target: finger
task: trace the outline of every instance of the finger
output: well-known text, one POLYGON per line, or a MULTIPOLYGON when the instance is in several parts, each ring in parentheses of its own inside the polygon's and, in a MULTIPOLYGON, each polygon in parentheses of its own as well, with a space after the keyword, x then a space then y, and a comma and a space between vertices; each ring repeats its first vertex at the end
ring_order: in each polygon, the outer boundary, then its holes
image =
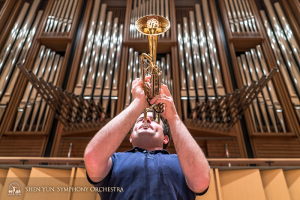
POLYGON ((159 99, 168 99, 168 97, 166 95, 162 94, 155 96, 150 102, 150 104, 152 104, 156 102, 157 100, 157 99, 161 98, 159 99))
POLYGON ((155 103, 156 105, 160 103, 164 103, 167 107, 167 105, 171 105, 169 104, 171 103, 169 99, 165 98, 158 98, 154 101, 156 102, 151 103, 153 99, 152 99, 150 103, 152 104, 155 103))
POLYGON ((167 87, 166 85, 162 84, 161 86, 162 90, 167 96, 171 96, 170 92, 167 87))

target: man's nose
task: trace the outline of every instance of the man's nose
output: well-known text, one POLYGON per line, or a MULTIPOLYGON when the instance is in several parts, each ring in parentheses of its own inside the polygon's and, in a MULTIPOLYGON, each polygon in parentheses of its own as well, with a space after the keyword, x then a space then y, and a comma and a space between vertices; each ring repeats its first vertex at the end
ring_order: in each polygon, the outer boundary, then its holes
MULTIPOLYGON (((149 117, 147 117, 147 123, 151 124, 151 121, 149 117)), ((142 122, 144 123, 145 120, 144 117, 142 122)))

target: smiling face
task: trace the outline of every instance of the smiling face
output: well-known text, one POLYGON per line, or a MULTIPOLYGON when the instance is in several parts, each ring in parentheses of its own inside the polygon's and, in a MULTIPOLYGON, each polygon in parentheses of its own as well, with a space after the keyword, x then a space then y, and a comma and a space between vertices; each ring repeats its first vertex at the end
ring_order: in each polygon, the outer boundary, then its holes
POLYGON ((145 124, 144 118, 144 114, 141 114, 137 120, 135 124, 132 132, 130 138, 130 142, 131 142, 133 146, 137 146, 146 149, 150 151, 159 149, 163 149, 163 144, 167 144, 169 141, 168 135, 164 135, 163 130, 163 123, 161 120, 160 124, 156 123, 153 117, 153 113, 148 111, 147 116, 147 120, 148 126, 144 128, 144 122, 145 124))

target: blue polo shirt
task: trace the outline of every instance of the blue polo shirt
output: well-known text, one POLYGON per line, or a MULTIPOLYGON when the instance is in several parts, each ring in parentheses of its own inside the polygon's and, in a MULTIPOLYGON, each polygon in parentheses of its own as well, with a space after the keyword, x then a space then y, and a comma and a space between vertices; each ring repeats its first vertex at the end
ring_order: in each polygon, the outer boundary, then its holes
POLYGON ((171 154, 165 150, 160 150, 148 151, 139 147, 135 147, 128 151, 120 153, 115 153, 111 156, 112 162, 112 166, 110 171, 106 177, 100 182, 96 183, 91 180, 86 173, 88 181, 96 187, 102 200, 179 200, 194 200, 196 196, 205 194, 207 190, 200 194, 196 194, 188 187, 178 159, 177 154, 171 154))

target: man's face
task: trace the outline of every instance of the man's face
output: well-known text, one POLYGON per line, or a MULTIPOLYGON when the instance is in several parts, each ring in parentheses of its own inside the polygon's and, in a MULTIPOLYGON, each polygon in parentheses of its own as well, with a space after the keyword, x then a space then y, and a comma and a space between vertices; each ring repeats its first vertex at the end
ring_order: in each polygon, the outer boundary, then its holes
POLYGON ((148 126, 144 126, 145 121, 144 120, 144 114, 141 114, 136 121, 136 122, 130 137, 130 142, 131 142, 133 146, 138 146, 145 149, 160 148, 162 149, 164 144, 168 143, 169 139, 168 136, 164 136, 163 131, 163 123, 164 122, 160 121, 160 124, 156 123, 153 117, 153 113, 148 111, 147 116, 147 120, 148 126))

